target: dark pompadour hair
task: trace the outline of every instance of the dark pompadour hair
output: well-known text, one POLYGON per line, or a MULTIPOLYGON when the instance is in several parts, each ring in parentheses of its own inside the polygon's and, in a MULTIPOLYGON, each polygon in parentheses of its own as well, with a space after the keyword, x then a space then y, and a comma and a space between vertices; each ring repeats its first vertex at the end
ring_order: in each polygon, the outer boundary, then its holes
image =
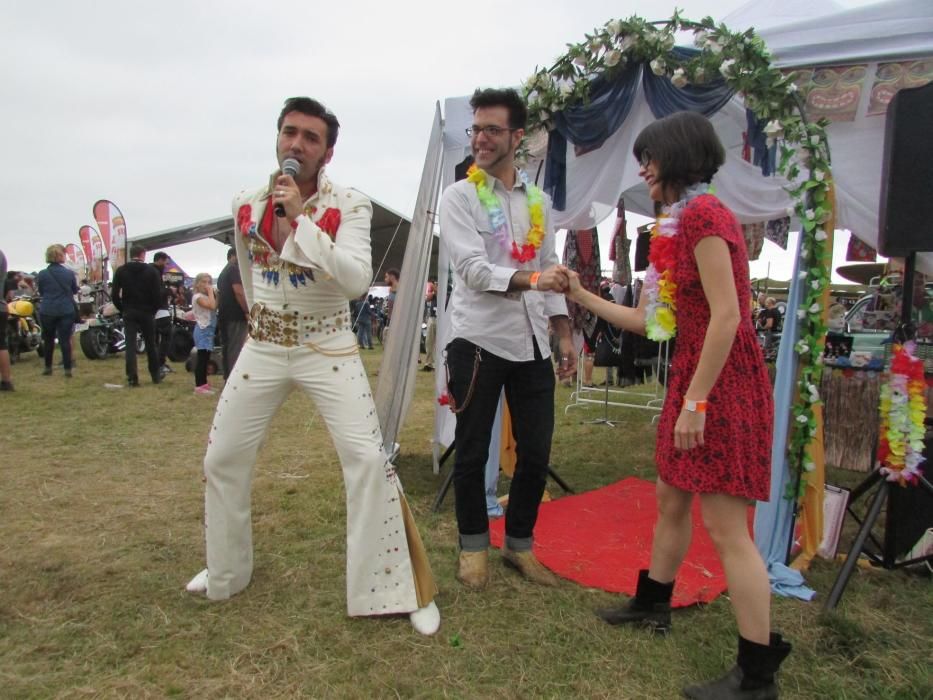
POLYGON ((470 102, 471 108, 475 111, 480 108, 501 106, 507 108, 509 115, 509 127, 513 129, 525 129, 527 120, 527 109, 525 103, 516 91, 510 88, 502 89, 486 88, 488 89, 477 89, 472 96, 470 102))
POLYGON ((701 182, 709 183, 725 160, 725 151, 710 121, 700 114, 693 112, 678 112, 654 122, 641 131, 634 143, 633 149, 634 157, 640 161, 646 156, 657 163, 658 177, 664 185, 679 190, 701 182))
POLYGON ((277 130, 280 131, 285 117, 288 113, 297 112, 310 116, 316 117, 324 121, 327 126, 327 148, 333 147, 337 140, 340 125, 335 115, 331 112, 321 103, 309 97, 291 97, 286 100, 277 122, 277 130))

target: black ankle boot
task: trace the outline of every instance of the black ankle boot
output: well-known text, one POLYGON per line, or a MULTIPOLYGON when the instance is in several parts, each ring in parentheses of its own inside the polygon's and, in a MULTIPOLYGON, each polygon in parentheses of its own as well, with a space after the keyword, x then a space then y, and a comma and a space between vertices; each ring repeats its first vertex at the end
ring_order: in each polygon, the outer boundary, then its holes
POLYGON ((626 624, 640 624, 662 634, 669 633, 671 626, 671 611, 670 602, 675 582, 660 583, 648 577, 648 570, 640 570, 637 585, 635 597, 630 600, 626 606, 596 609, 596 614, 606 622, 613 625, 626 624))
POLYGON ((691 686, 684 689, 684 695, 694 700, 776 700, 779 696, 774 676, 780 665, 789 654, 792 648, 778 633, 771 633, 769 645, 758 644, 739 636, 737 663, 725 676, 709 683, 691 686))

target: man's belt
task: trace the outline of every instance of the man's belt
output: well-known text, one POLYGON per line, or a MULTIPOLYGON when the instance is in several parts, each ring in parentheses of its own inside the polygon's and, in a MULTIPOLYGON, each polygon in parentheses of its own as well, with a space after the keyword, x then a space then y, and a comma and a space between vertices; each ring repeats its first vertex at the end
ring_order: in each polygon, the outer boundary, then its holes
POLYGON ((348 309, 343 309, 327 313, 288 311, 274 311, 258 301, 250 308, 249 333, 250 337, 258 341, 273 343, 285 347, 294 347, 305 345, 318 349, 317 343, 331 335, 350 329, 350 321, 348 309))

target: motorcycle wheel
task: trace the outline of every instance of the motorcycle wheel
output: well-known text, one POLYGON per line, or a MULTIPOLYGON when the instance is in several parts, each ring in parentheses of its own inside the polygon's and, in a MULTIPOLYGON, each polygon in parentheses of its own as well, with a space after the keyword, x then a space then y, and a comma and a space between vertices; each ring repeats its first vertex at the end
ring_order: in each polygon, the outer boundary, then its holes
POLYGON ((187 360, 194 345, 192 334, 186 329, 180 329, 176 327, 172 329, 169 343, 168 356, 172 362, 181 362, 187 360))
POLYGON ((102 327, 93 327, 83 331, 80 335, 80 343, 82 351, 88 359, 97 360, 106 358, 108 351, 108 334, 106 329, 102 327))

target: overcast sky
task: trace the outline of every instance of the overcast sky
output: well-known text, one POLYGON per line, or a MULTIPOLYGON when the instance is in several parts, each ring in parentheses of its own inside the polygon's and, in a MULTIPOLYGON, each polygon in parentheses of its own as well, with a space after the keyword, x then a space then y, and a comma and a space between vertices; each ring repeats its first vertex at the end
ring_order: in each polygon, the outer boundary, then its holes
MULTIPOLYGON (((651 20, 670 17, 675 3, 596 0, 551 0, 499 2, 321 2, 163 1, 148 3, 5 0, 0 7, 0 154, 0 189, 7 218, 0 239, 11 269, 37 270, 44 266, 44 250, 50 243, 79 243, 78 227, 93 223, 92 206, 97 199, 112 199, 126 216, 128 237, 228 215, 234 192, 262 184, 274 167, 275 122, 285 96, 310 95, 326 103, 341 121, 341 133, 329 171, 333 180, 356 188, 408 216, 412 214, 436 100, 470 93, 478 86, 518 85, 538 65, 548 65, 572 42, 611 19, 638 13, 651 20)), ((222 268, 225 249, 214 241, 205 241, 166 249, 190 274, 222 268)), ((745 4, 744 0, 678 0, 687 17, 720 19, 745 4)), ((773 270, 789 270, 788 255, 767 243, 773 270)), ((844 6, 865 4, 864 0, 838 0, 844 6)), ((763 261, 752 274, 764 275, 763 261)))

